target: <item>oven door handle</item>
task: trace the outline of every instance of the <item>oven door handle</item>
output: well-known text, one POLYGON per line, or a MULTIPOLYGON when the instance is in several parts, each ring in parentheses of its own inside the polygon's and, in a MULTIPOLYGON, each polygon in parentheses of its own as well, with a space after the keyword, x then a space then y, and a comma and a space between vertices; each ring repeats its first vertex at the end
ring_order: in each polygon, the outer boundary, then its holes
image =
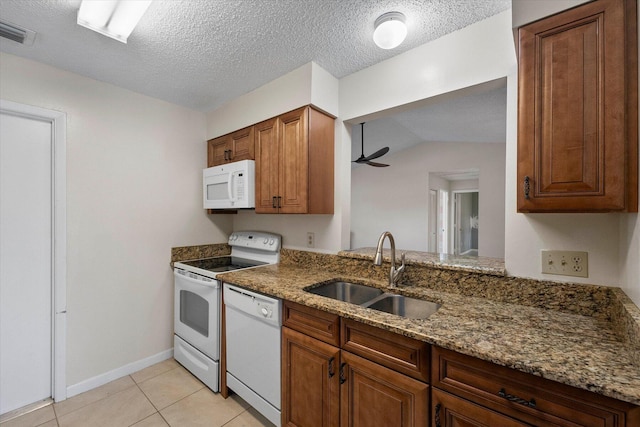
POLYGON ((175 275, 176 279, 183 280, 191 284, 212 288, 218 288, 219 286, 219 281, 213 278, 211 282, 196 279, 186 276, 183 275, 176 272, 175 275))

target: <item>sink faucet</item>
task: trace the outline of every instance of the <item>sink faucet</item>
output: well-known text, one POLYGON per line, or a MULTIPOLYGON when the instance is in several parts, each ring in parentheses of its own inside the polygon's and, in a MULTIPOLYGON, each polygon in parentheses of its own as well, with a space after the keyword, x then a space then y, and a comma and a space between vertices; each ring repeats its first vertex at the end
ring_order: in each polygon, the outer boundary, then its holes
POLYGON ((401 266, 396 269, 395 244, 394 238, 391 233, 386 230, 380 237, 377 246, 376 254, 374 260, 374 265, 378 266, 382 265, 382 258, 383 244, 386 237, 389 238, 391 253, 390 257, 391 259, 391 266, 389 276, 389 285, 392 287, 396 287, 402 276, 405 270, 405 253, 401 253, 401 266))

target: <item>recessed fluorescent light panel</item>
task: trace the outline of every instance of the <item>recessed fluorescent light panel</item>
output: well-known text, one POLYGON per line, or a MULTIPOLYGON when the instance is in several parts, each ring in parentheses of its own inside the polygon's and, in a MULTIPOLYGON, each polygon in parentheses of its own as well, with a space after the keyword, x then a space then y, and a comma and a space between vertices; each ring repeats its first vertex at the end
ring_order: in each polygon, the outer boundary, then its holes
POLYGON ((153 0, 83 0, 78 13, 77 22, 80 25, 126 44, 129 36, 153 0))

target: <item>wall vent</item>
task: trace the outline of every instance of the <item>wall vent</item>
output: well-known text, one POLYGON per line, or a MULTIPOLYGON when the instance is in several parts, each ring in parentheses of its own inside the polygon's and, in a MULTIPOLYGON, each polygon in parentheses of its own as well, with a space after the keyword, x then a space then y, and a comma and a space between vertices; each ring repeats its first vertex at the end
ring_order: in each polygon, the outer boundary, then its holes
POLYGON ((0 37, 1 37, 26 45, 32 45, 35 39, 36 32, 23 28, 11 23, 5 21, 0 21, 0 37))

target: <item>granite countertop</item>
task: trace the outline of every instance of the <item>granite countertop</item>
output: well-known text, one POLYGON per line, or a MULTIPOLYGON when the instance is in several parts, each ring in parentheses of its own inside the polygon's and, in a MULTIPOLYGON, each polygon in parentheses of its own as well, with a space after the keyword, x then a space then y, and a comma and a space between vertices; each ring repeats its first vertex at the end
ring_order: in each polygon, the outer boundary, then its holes
POLYGON ((221 280, 259 292, 330 312, 374 326, 508 367, 624 401, 640 405, 640 368, 635 349, 606 317, 590 316, 445 292, 424 287, 400 287, 391 291, 440 303, 442 307, 427 320, 407 319, 394 315, 315 295, 304 291, 309 286, 337 279, 367 284, 389 291, 387 284, 379 280, 342 275, 339 270, 306 265, 300 266, 290 263, 281 264, 226 273, 217 276, 221 280))
MULTIPOLYGON (((418 265, 441 269, 485 274, 499 276, 505 276, 506 272, 504 260, 499 258, 455 255, 441 253, 425 252, 405 250, 396 250, 397 261, 401 253, 405 253, 405 263, 408 265, 418 265)), ((338 255, 345 258, 350 258, 366 260, 371 260, 375 256, 376 248, 370 247, 365 247, 352 250, 339 251, 338 255)), ((389 249, 383 250, 383 259, 389 262, 389 249)))

